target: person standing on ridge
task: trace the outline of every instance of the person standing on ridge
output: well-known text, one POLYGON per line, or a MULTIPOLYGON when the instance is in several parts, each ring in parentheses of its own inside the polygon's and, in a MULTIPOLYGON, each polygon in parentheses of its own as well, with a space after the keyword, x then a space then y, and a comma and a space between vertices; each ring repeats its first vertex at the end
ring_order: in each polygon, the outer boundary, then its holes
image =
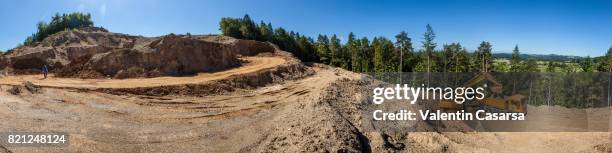
POLYGON ((48 78, 47 77, 48 72, 48 68, 47 64, 44 64, 42 68, 42 72, 44 76, 44 79, 48 78))

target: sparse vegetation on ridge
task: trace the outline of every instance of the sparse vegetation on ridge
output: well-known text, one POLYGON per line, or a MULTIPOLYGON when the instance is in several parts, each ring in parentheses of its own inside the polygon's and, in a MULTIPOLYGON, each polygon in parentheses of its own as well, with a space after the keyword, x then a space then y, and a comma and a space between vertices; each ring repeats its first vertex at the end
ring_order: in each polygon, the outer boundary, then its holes
POLYGON ((75 13, 63 14, 55 14, 49 23, 42 21, 38 22, 37 29, 36 33, 32 34, 31 36, 27 37, 23 44, 24 45, 30 45, 36 42, 42 41, 44 39, 48 36, 56 33, 61 31, 85 27, 92 27, 95 25, 91 19, 91 15, 89 13, 73 12, 75 13))

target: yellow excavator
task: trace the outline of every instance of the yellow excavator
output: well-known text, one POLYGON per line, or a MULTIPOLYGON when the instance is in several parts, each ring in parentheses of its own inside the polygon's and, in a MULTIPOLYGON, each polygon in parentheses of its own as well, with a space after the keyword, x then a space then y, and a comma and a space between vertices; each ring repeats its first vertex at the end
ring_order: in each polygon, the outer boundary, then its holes
POLYGON ((462 109, 468 111, 474 111, 477 109, 483 109, 490 112, 520 112, 527 113, 527 105, 521 100, 526 97, 519 94, 515 94, 510 96, 502 96, 502 85, 495 80, 493 76, 486 72, 479 74, 464 84, 463 87, 470 87, 479 84, 486 86, 485 90, 487 90, 485 94, 485 98, 471 102, 465 102, 462 104, 458 104, 453 101, 448 101, 444 100, 440 101, 438 105, 441 109, 446 110, 458 110, 462 109))

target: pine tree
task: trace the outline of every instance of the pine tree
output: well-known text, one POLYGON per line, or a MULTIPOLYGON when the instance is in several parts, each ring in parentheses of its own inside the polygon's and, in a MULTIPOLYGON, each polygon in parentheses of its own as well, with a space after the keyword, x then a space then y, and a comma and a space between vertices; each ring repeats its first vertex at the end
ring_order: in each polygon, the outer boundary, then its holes
POLYGON ((374 50, 374 71, 377 72, 384 72, 384 53, 382 45, 378 37, 374 37, 373 41, 372 42, 372 46, 374 50))
POLYGON ((383 37, 375 37, 373 41, 372 45, 374 48, 374 54, 375 52, 374 59, 375 71, 378 72, 397 72, 397 68, 399 64, 397 62, 399 58, 394 54, 394 48, 393 43, 389 40, 383 37))
POLYGON ((411 66, 412 65, 413 49, 411 40, 405 31, 402 31, 394 37, 397 39, 395 44, 400 56, 400 64, 399 71, 402 72, 408 72, 412 71, 411 66))
POLYGON ((274 31, 273 43, 279 46, 279 48, 283 49, 283 50, 291 52, 293 48, 291 48, 291 43, 290 45, 291 38, 284 28, 280 27, 278 29, 277 27, 274 31))
POLYGON ((426 32, 424 33, 424 37, 422 42, 423 46, 422 46, 424 50, 427 61, 427 72, 432 72, 432 67, 433 69, 434 65, 432 61, 434 57, 434 53, 436 45, 436 44, 437 43, 433 42, 436 36, 432 28, 428 23, 426 26, 426 32))
POLYGON ((443 72, 463 72, 467 71, 467 67, 469 66, 469 59, 467 56, 467 51, 458 43, 452 43, 449 45, 444 45, 442 54, 443 60, 442 65, 443 63, 443 72))
POLYGON ((301 54, 300 59, 305 62, 315 61, 319 59, 318 58, 316 55, 314 46, 311 38, 304 36, 298 36, 297 41, 297 45, 299 49, 301 54))
POLYGON ((458 44, 457 44, 459 48, 461 48, 457 53, 457 55, 455 56, 456 64, 456 65, 453 69, 452 67, 453 72, 469 72, 471 68, 471 63, 473 63, 469 60, 471 60, 466 49, 460 46, 462 45, 458 44))
POLYGON ((367 37, 363 37, 361 40, 361 51, 362 49, 360 56, 362 68, 363 73, 364 72, 374 72, 374 51, 370 44, 370 43, 367 37))
POLYGON ((452 45, 443 45, 442 54, 442 59, 441 63, 442 67, 441 72, 449 72, 451 71, 454 64, 454 62, 453 58, 456 53, 455 43, 450 44, 452 45))
POLYGON ((350 65, 349 69, 356 72, 359 72, 358 64, 357 63, 357 59, 358 47, 355 38, 355 36, 351 31, 348 36, 348 40, 346 44, 346 51, 349 55, 344 57, 347 57, 345 58, 345 62, 350 63, 350 65))
POLYGON ((604 61, 607 63, 605 64, 607 67, 607 72, 612 72, 612 45, 608 50, 605 56, 604 61))
POLYGON ((263 41, 271 41, 273 38, 273 33, 271 23, 265 24, 262 20, 259 27, 260 34, 261 32, 261 37, 263 41))
POLYGON ((317 39, 317 42, 315 43, 317 54, 320 58, 319 57, 319 61, 325 64, 330 64, 331 59, 330 56, 329 43, 329 38, 325 35, 319 35, 317 39))
POLYGON ((341 66, 342 64, 342 59, 341 54, 342 54, 340 41, 335 34, 331 37, 329 47, 331 60, 330 64, 333 66, 341 66))
POLYGON ((513 72, 519 72, 520 70, 520 66, 521 66, 520 62, 521 62, 519 49, 517 44, 515 47, 513 51, 512 52, 512 56, 510 62, 510 71, 513 72))
POLYGON ((489 71, 494 69, 492 63, 492 46, 489 42, 483 41, 475 52, 474 57, 475 60, 474 61, 476 66, 476 71, 481 72, 489 72, 489 71))
POLYGON ((355 38, 354 34, 352 32, 350 33, 349 34, 349 38, 347 44, 350 54, 351 62, 351 70, 355 72, 363 72, 362 57, 363 52, 362 45, 360 40, 355 38))
POLYGON ((240 28, 239 29, 244 39, 257 40, 262 40, 261 37, 259 30, 256 25, 253 21, 249 16, 247 13, 241 20, 240 28))

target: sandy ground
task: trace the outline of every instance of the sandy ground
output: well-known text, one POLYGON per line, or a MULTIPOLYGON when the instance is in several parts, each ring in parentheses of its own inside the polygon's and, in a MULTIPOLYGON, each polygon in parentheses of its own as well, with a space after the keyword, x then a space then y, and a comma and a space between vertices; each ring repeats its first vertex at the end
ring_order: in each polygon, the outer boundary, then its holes
POLYGON ((249 62, 243 66, 224 71, 208 73, 200 73, 195 76, 179 77, 162 77, 141 79, 124 79, 120 80, 112 79, 85 79, 63 78, 55 78, 51 74, 49 78, 45 79, 40 75, 24 75, 16 76, 0 77, 0 85, 17 85, 22 83, 27 80, 37 85, 49 87, 61 87, 84 88, 124 88, 147 87, 152 87, 166 85, 195 84, 198 83, 225 78, 229 76, 253 72, 264 69, 275 67, 286 62, 285 59, 278 57, 245 57, 241 59, 249 62))
MULTIPOLYGON (((17 152, 50 151, 55 152, 74 152, 78 151, 93 152, 176 152, 180 148, 181 152, 237 152, 264 139, 276 125, 275 121, 281 113, 289 113, 285 110, 287 105, 295 105, 300 102, 307 102, 311 101, 321 94, 321 89, 339 77, 328 71, 322 71, 315 76, 296 81, 260 88, 249 93, 243 92, 236 94, 200 97, 171 96, 161 97, 154 97, 130 95, 120 96, 101 93, 48 88, 44 88, 44 94, 25 94, 17 96, 4 92, 0 92, 0 121, 0 131, 65 131, 71 134, 71 143, 69 147, 63 148, 42 148, 7 147, 10 151, 17 152)), ((129 80, 116 80, 93 85, 85 80, 76 80, 87 84, 82 87, 92 87, 112 85, 127 86, 119 82, 138 82, 134 79, 129 80)), ((251 63, 267 63, 259 66, 264 69, 268 65, 279 64, 280 58, 266 58, 257 60, 251 63)), ((18 77, 27 80, 34 78, 33 82, 45 85, 62 85, 58 83, 50 84, 51 80, 71 81, 67 79, 36 80, 35 76, 18 77)), ((162 80, 191 80, 183 77, 175 78, 167 77, 162 80)), ((227 72, 221 72, 213 76, 231 75, 227 72)), ((205 75, 193 76, 202 81, 205 75)), ((1 91, 7 90, 9 86, 2 86, 1 91)), ((71 87, 80 84, 66 84, 71 87)), ((153 78, 158 80, 163 78, 153 78)))
POLYGON ((0 152, 610 152, 612 137, 610 132, 529 132, 409 132, 402 134, 392 134, 373 131, 364 131, 361 124, 359 108, 362 96, 358 93, 362 83, 360 75, 342 70, 326 67, 313 67, 316 74, 302 79, 273 84, 248 91, 199 97, 170 95, 157 97, 138 95, 115 95, 85 90, 80 90, 43 87, 42 94, 33 94, 25 91, 20 95, 12 95, 5 91, 10 88, 7 84, 20 84, 26 80, 42 86, 89 88, 139 87, 202 82, 269 68, 283 63, 283 59, 272 57, 249 58, 250 65, 226 71, 213 73, 205 73, 189 77, 170 77, 143 79, 109 80, 91 80, 52 78, 45 80, 39 80, 38 76, 16 76, 0 78, 0 102, 0 131, 63 131, 70 134, 70 143, 69 147, 49 148, 36 148, 0 146, 0 152))

